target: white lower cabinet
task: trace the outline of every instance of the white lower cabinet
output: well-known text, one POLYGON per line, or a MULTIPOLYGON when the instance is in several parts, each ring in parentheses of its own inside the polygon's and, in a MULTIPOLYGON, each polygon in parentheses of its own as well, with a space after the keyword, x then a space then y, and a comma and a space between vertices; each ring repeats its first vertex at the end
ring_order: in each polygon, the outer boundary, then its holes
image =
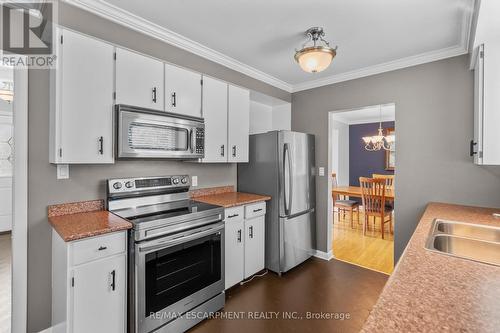
POLYGON ((53 230, 52 245, 52 326, 62 327, 64 332, 80 333, 97 332, 122 333, 126 331, 126 289, 127 275, 126 232, 119 232, 71 242, 64 242, 57 233, 53 230))
POLYGON ((227 289, 265 268, 265 201, 254 204, 225 209, 225 288, 227 289))

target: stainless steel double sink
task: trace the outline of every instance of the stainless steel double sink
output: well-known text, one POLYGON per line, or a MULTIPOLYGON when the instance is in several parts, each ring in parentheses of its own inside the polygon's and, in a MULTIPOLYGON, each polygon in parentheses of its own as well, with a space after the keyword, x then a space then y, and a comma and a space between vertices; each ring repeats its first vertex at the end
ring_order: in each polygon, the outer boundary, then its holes
POLYGON ((429 235, 426 242, 425 248, 431 251, 448 255, 480 262, 493 265, 500 266, 500 228, 496 227, 437 219, 433 221, 429 235))

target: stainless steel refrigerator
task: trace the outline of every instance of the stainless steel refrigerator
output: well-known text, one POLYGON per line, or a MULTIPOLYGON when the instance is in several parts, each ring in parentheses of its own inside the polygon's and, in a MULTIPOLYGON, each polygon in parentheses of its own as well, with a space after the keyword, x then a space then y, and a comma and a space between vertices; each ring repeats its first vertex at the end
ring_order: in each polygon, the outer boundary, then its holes
POLYGON ((267 133, 251 135, 249 147, 249 163, 238 164, 238 191, 267 195, 273 198, 267 203, 266 225, 266 268, 280 274, 289 270, 311 257, 315 241, 315 139, 313 135, 289 131, 272 131, 267 133))

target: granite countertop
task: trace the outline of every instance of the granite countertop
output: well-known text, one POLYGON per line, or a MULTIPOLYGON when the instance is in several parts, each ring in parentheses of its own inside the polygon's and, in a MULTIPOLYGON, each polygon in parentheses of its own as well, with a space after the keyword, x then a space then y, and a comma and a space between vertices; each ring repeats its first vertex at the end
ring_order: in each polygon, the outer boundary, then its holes
POLYGON ((133 228, 131 223, 105 210, 102 200, 89 201, 48 206, 48 218, 49 222, 63 240, 67 242, 76 240, 128 229, 133 228))
POLYGON ((493 218, 492 213, 500 211, 500 209, 480 208, 438 203, 429 203, 409 243, 365 324, 361 332, 498 332, 500 325, 500 267, 427 251, 424 247, 432 222, 435 218, 496 226, 500 226, 500 219, 493 218))
POLYGON ((226 187, 221 187, 197 190, 195 193, 193 190, 192 195, 193 200, 205 203, 221 206, 227 208, 253 203, 270 200, 272 198, 268 196, 239 192, 235 192, 232 186, 228 186, 226 187))

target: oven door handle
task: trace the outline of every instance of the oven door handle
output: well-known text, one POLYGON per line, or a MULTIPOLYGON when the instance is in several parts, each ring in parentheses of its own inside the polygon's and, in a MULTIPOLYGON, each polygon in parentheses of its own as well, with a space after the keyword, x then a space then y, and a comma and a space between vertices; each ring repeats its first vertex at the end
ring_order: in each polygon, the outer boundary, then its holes
POLYGON ((145 252, 153 250, 160 248, 167 248, 179 244, 201 238, 208 235, 213 234, 220 230, 224 229, 224 223, 220 223, 212 227, 196 230, 188 234, 189 235, 184 234, 180 236, 174 237, 164 240, 158 240, 151 244, 146 244, 138 246, 139 252, 145 252))

